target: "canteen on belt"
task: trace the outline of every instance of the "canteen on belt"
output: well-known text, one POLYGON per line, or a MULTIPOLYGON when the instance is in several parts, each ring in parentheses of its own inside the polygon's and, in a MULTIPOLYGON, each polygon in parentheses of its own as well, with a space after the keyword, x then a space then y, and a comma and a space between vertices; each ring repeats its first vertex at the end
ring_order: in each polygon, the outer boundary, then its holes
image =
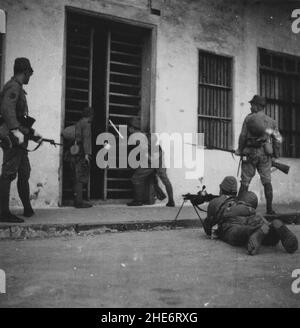
POLYGON ((9 130, 6 125, 5 123, 4 123, 0 125, 0 139, 4 139, 8 137, 7 136, 9 135, 9 130))
POLYGON ((80 148, 76 141, 75 142, 71 147, 70 150, 71 155, 78 155, 80 151, 80 148))
POLYGON ((271 143, 270 142, 266 142, 264 145, 264 150, 266 154, 271 156, 273 153, 273 147, 271 143))

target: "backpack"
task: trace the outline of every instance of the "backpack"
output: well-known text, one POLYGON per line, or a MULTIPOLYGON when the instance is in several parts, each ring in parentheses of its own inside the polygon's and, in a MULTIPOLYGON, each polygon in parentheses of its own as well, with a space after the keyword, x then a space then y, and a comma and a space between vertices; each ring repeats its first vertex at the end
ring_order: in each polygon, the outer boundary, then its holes
POLYGON ((61 134, 63 137, 65 139, 69 141, 75 141, 76 137, 76 125, 72 125, 70 126, 69 126, 65 128, 64 129, 61 134))
POLYGON ((70 151, 71 155, 75 155, 79 154, 80 150, 80 148, 78 144, 78 141, 76 137, 77 128, 78 130, 77 124, 75 124, 64 128, 64 129, 61 134, 63 137, 65 139, 73 142, 72 146, 70 147, 70 151))

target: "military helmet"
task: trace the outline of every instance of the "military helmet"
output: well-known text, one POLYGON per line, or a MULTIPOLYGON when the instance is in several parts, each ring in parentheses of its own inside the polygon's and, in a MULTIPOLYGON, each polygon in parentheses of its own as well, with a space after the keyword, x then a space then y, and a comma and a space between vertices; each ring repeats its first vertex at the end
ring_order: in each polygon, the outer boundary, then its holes
POLYGON ((81 115, 83 116, 81 117, 89 117, 93 116, 94 112, 94 111, 93 107, 85 107, 83 110, 81 115))
POLYGON ((260 96, 258 95, 254 95, 254 96, 249 102, 251 105, 252 103, 257 105, 266 106, 266 101, 265 97, 260 96))
POLYGON ((258 205, 258 199, 257 195, 253 192, 252 191, 248 191, 243 193, 242 193, 238 200, 240 200, 246 203, 252 207, 252 208, 256 209, 258 205))
POLYGON ((266 126, 263 117, 262 117, 256 113, 252 113, 254 114, 249 115, 246 125, 249 132, 255 137, 261 137, 265 134, 266 130, 266 126))
POLYGON ((141 121, 140 117, 136 117, 136 116, 132 118, 131 119, 129 122, 129 126, 130 126, 136 129, 141 129, 141 121))
POLYGON ((33 72, 33 70, 31 65, 29 59, 24 57, 19 57, 21 58, 16 58, 14 64, 14 74, 24 73, 25 72, 29 72, 31 75, 33 72))
POLYGON ((223 180, 220 185, 220 188, 224 194, 231 195, 235 195, 237 192, 237 181, 235 177, 233 176, 226 176, 223 180))

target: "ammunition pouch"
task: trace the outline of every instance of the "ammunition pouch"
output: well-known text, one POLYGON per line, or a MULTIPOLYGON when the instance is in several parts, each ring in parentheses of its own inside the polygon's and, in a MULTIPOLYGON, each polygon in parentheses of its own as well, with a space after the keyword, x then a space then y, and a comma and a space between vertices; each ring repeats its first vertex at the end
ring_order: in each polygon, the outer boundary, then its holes
POLYGON ((9 149, 13 147, 18 145, 18 141, 15 137, 8 129, 5 124, 2 124, 0 127, 0 147, 4 149, 9 149))
POLYGON ((0 140, 5 138, 9 135, 9 131, 6 125, 5 123, 4 125, 4 121, 1 125, 0 123, 0 140))
POLYGON ((7 127, 5 123, 4 125, 4 121, 2 117, 0 117, 0 144, 1 148, 6 149, 8 149, 12 147, 12 143, 10 137, 10 132, 7 127))
POLYGON ((264 150, 266 154, 266 155, 271 156, 273 155, 273 147, 272 143, 268 142, 266 142, 265 144, 264 142, 263 148, 264 146, 264 150))

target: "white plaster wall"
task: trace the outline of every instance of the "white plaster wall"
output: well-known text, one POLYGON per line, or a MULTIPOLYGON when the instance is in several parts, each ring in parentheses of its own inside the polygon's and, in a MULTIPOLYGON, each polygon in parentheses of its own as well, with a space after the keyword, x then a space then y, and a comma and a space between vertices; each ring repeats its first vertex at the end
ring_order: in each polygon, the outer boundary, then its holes
MULTIPOLYGON (((150 14, 147 0, 97 0, 80 1, 76 0, 55 0, 50 2, 34 0, 0 0, 0 8, 5 9, 8 15, 5 80, 10 79, 14 57, 25 56, 30 58, 35 71, 30 84, 26 87, 31 114, 37 118, 36 128, 45 136, 59 139, 63 107, 64 37, 64 17, 66 5, 143 22, 155 24, 158 28, 157 43, 157 66, 154 123, 156 132, 197 132, 198 72, 198 48, 232 56, 234 63, 234 99, 233 103, 234 129, 234 146, 236 146, 239 131, 243 120, 249 110, 248 101, 257 91, 257 47, 263 47, 277 51, 300 55, 299 36, 292 33, 290 27, 292 6, 275 4, 259 5, 250 0, 246 6, 239 0, 164 0, 161 17, 150 14)), ((32 194, 39 193, 34 206, 57 206, 59 194, 59 150, 46 145, 30 156, 33 170, 31 181, 32 194)), ((211 192, 217 192, 220 181, 225 175, 236 175, 238 160, 234 161, 230 154, 216 151, 205 151, 205 167, 204 182, 211 192)), ((274 173, 275 202, 297 201, 297 191, 300 190, 299 160, 284 160, 293 166, 288 178, 280 173, 274 173)), ((173 183, 177 202, 183 192, 196 191, 200 181, 189 181, 184 179, 184 171, 172 168, 168 173, 173 183)), ((256 178, 253 182, 253 189, 262 195, 262 190, 259 182, 256 178)), ((11 196, 17 201, 15 187, 11 196)))

